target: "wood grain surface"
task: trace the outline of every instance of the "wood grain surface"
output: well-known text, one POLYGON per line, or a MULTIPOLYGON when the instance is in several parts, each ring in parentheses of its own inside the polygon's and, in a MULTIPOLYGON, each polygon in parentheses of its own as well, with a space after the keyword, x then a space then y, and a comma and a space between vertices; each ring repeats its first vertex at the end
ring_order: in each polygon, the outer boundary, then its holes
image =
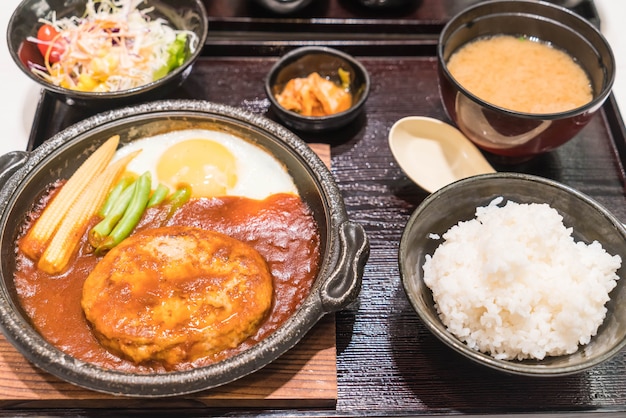
MULTIPOLYGON (((166 403, 170 409, 174 404, 179 407, 207 406, 274 407, 331 407, 335 405, 337 396, 335 333, 334 315, 329 315, 320 321, 298 345, 274 362, 259 371, 227 385, 195 394, 168 399, 166 403)), ((158 400, 145 400, 114 396, 83 389, 59 379, 33 366, 4 339, 0 337, 0 408, 7 410, 17 408, 91 408, 103 407, 112 408, 145 407, 154 408, 162 402, 158 400)))
MULTIPOLYGON (((337 403, 333 410, 289 410, 296 415, 369 415, 480 414, 557 412, 626 412, 626 353, 620 353, 613 359, 591 370, 572 376, 544 379, 505 375, 474 364, 439 342, 425 327, 412 309, 401 286, 397 261, 398 244, 407 219, 427 194, 407 178, 394 161, 387 144, 388 131, 396 120, 409 115, 421 115, 448 120, 439 99, 435 58, 430 56, 403 56, 400 46, 395 57, 358 56, 372 77, 372 88, 365 111, 355 123, 336 131, 319 134, 297 133, 308 143, 325 143, 331 146, 332 172, 343 194, 349 217, 366 227, 371 249, 358 302, 336 315, 337 383, 337 403)), ((626 198, 624 194, 624 164, 618 148, 625 143, 623 123, 610 100, 603 109, 575 139, 557 150, 522 165, 512 166, 503 165, 488 157, 497 169, 530 173, 558 180, 591 195, 621 218, 626 220, 626 198)), ((201 58, 176 97, 204 99, 240 107, 276 119, 263 92, 263 80, 277 57, 215 57, 201 58)), ((86 116, 53 102, 56 129, 64 128, 72 119, 86 116)), ((246 415, 251 411, 234 409, 231 405, 222 410, 210 411, 214 415, 246 415)), ((263 415, 264 409, 253 412, 263 415)))

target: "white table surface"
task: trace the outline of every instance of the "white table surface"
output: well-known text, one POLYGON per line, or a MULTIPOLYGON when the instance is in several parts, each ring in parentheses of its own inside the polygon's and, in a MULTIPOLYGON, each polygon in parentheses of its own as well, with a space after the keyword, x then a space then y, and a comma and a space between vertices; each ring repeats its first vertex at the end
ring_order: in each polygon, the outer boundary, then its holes
MULTIPOLYGON (((0 116, 2 137, 0 139, 0 155, 15 150, 25 150, 40 91, 37 85, 17 68, 9 55, 6 39, 7 24, 13 11, 21 0, 3 0, 3 5, 0 9, 0 78, 3 82, 3 98, 0 102, 0 116)), ((617 75, 613 90, 623 117, 625 117, 626 101, 626 28, 620 29, 626 15, 626 1, 620 0, 595 0, 596 7, 601 20, 601 29, 612 47, 617 61, 617 75)))

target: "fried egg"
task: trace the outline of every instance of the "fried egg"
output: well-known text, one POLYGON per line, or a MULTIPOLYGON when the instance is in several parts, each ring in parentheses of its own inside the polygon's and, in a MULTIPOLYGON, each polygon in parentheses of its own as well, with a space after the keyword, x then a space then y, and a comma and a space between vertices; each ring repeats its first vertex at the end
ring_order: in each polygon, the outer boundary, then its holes
POLYGON ((202 129, 192 129, 171 132, 137 140, 125 145, 116 152, 115 160, 138 150, 142 151, 127 165, 127 170, 138 175, 150 170, 154 189, 160 182, 173 190, 182 182, 191 185, 193 197, 240 196, 256 199, 263 199, 275 193, 287 193, 298 194, 294 181, 283 164, 267 151, 254 144, 234 135, 224 132, 202 129))

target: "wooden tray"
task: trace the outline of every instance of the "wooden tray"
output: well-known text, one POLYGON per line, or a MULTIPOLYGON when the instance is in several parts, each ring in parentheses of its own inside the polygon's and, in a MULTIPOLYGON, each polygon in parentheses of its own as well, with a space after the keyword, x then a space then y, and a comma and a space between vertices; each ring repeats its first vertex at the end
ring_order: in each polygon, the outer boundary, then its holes
MULTIPOLYGON (((339 32, 318 33, 307 39, 300 33, 260 33, 257 39, 252 33, 268 20, 290 26, 292 18, 267 17, 260 20, 245 17, 244 1, 216 1, 206 5, 238 12, 218 19, 224 32, 211 37, 190 77, 173 97, 202 99, 240 107, 275 119, 263 89, 263 80, 278 56, 290 49, 307 44, 329 44, 357 56, 371 74, 372 88, 364 113, 353 124, 337 131, 318 135, 297 133, 309 143, 325 143, 331 146, 332 172, 342 192, 350 218, 364 226, 369 237, 371 249, 358 302, 336 315, 336 348, 337 396, 335 408, 299 408, 297 404, 286 410, 265 403, 259 408, 245 409, 236 403, 225 403, 221 409, 207 409, 204 404, 178 406, 175 400, 160 402, 158 410, 147 405, 123 410, 125 415, 183 414, 203 416, 405 416, 442 415, 567 414, 600 413, 604 416, 626 416, 626 352, 619 353, 611 360, 590 370, 571 376, 543 379, 506 375, 476 365, 439 342, 420 321, 403 292, 397 264, 398 245, 406 220, 428 194, 408 180, 396 164, 387 145, 387 134, 394 122, 408 115, 430 116, 449 122, 439 99, 435 54, 436 36, 424 34, 446 19, 439 15, 431 20, 424 18, 432 6, 451 7, 464 1, 422 0, 411 15, 362 21, 358 33, 348 36, 352 22, 323 18, 320 24, 339 32), (425 31, 390 37, 381 28, 392 26, 394 21, 407 28, 426 25, 425 31), (248 30, 237 43, 238 33, 228 37, 226 31, 229 23, 248 30)), ((552 152, 521 165, 505 166, 492 161, 497 169, 539 175, 565 183, 591 196, 626 221, 625 171, 626 163, 626 130, 619 110, 612 95, 597 115, 571 142, 552 152)), ((91 113, 61 104, 44 94, 39 105, 37 120, 31 136, 31 146, 36 146, 51 135, 91 113)), ((26 410, 18 405, 6 413, 108 414, 114 403, 104 402, 99 409, 26 410)), ((321 1, 324 10, 344 13, 342 7, 350 1, 321 1)), ((303 27, 318 27, 315 19, 308 17, 302 20, 303 27)))

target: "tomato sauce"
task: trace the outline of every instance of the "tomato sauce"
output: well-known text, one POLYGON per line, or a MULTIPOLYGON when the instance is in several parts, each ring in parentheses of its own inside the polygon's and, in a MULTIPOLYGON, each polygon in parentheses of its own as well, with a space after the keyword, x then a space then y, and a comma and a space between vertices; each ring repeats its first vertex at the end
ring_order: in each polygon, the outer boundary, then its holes
MULTIPOLYGON (((247 243, 256 249, 268 262, 274 281, 274 297, 271 311, 257 333, 234 349, 190 363, 179 364, 175 370, 185 370, 213 363, 224 359, 243 351, 268 336, 292 315, 309 293, 319 270, 320 258, 320 240, 318 228, 308 207, 299 197, 289 194, 277 194, 260 201, 241 197, 229 197, 193 199, 178 210, 167 222, 163 224, 165 209, 151 208, 144 215, 136 230, 167 225, 183 225, 218 231, 247 243)), ((73 357, 105 368, 131 372, 164 372, 161 366, 149 364, 138 365, 112 354, 99 344, 91 331, 80 305, 83 283, 100 258, 94 255, 85 235, 78 252, 67 270, 63 274, 51 276, 37 269, 35 263, 23 254, 16 246, 17 266, 14 281, 23 308, 36 328, 47 341, 73 357)), ((31 219, 36 219, 39 213, 34 213, 31 219)))

